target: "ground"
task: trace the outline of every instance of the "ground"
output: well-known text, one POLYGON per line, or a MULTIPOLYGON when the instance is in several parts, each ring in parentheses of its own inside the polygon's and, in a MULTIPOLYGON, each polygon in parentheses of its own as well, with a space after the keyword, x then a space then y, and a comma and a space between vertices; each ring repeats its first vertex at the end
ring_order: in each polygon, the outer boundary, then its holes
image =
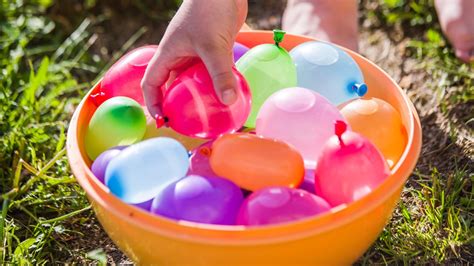
MULTIPOLYGON (((178 5, 176 1, 59 1, 2 1, 0 7, 0 189, 2 206, 0 225, 0 263, 84 263, 92 261, 123 263, 129 261, 115 246, 98 224, 82 190, 70 173, 64 151, 65 132, 68 122, 77 103, 103 71, 126 50, 147 43, 157 43, 165 30, 167 22, 178 5)), ((360 6, 361 37, 360 41, 361 53, 388 72, 410 97, 419 113, 423 129, 423 148, 416 168, 402 192, 402 198, 392 218, 377 241, 357 263, 362 264, 415 263, 426 264, 466 264, 474 261, 473 226, 473 182, 474 66, 460 63, 454 56, 437 23, 432 1, 388 0, 363 0, 360 6)), ((279 27, 281 15, 284 5, 283 1, 250 1, 248 22, 253 28, 270 29, 279 27)))

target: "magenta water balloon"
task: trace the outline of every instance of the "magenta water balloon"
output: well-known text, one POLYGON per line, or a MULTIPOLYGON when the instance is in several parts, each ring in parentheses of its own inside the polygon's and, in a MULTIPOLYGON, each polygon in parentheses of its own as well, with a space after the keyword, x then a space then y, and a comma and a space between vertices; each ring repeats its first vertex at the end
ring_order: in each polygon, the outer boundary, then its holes
POLYGON ((335 134, 326 143, 317 164, 315 172, 315 189, 316 193, 325 199, 332 207, 342 204, 349 203, 363 197, 375 189, 386 178, 391 174, 387 163, 380 152, 370 141, 358 133, 346 131, 346 124, 340 121, 336 123, 335 134))
POLYGON ((127 147, 128 146, 116 146, 101 153, 94 161, 91 166, 91 171, 100 182, 105 183, 105 175, 106 169, 110 161, 118 155, 121 151, 127 147))
POLYGON ((235 224, 236 217, 241 204, 243 200, 243 195, 239 187, 230 181, 226 179, 214 177, 204 177, 195 175, 191 175, 169 185, 155 197, 151 209, 152 213, 178 220, 184 220, 202 223, 213 224, 231 225, 235 224))
POLYGON ((285 187, 269 187, 257 191, 252 194, 243 202, 237 218, 237 224, 242 225, 265 225, 282 223, 294 221, 320 214, 330 210, 329 204, 323 199, 304 190, 285 187))
POLYGON ((93 95, 91 95, 92 99, 96 104, 98 106, 111 97, 120 96, 125 96, 133 99, 142 105, 144 105, 144 100, 140 84, 148 64, 155 53, 158 46, 154 45, 140 47, 131 51, 125 55, 118 61, 106 72, 99 88, 99 92, 93 95))
POLYGON ((233 48, 233 53, 234 63, 238 61, 250 48, 244 45, 237 42, 235 42, 233 48))
POLYGON ((199 146, 191 151, 190 161, 190 165, 188 175, 198 175, 208 177, 219 177, 212 169, 209 162, 209 158, 210 154, 209 154, 213 141, 209 141, 199 146))
POLYGON ((221 134, 234 132, 241 128, 250 113, 251 103, 251 96, 249 87, 243 76, 234 68, 232 69, 233 75, 236 81, 236 99, 233 103, 229 105, 222 103, 215 91, 211 77, 206 67, 202 62, 199 62, 180 73, 167 90, 164 97, 162 106, 163 114, 167 121, 167 125, 177 132, 183 135, 202 138, 215 138, 221 134))

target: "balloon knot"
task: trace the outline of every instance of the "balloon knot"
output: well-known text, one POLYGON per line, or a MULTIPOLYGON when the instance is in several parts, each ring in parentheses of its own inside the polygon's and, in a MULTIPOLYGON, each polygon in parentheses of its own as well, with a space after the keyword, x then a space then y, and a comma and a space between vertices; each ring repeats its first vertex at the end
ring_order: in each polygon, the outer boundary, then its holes
POLYGON ((342 135, 347 129, 347 125, 344 121, 338 120, 335 123, 335 133, 337 136, 342 146, 344 144, 342 139, 342 135))
POLYGON ((199 153, 204 156, 207 157, 209 157, 210 156, 212 152, 211 148, 207 147, 202 147, 199 149, 199 153))
POLYGON ((286 33, 285 31, 277 29, 275 29, 274 31, 273 29, 273 34, 274 34, 273 38, 275 42, 276 45, 279 46, 279 43, 283 41, 283 38, 286 33))
POLYGON ((158 114, 156 114, 155 117, 156 123, 156 127, 159 128, 163 126, 169 122, 169 119, 166 117, 162 116, 158 114))
POLYGON ((353 88, 358 96, 362 97, 363 96, 367 93, 368 89, 367 85, 364 83, 355 83, 353 86, 353 88))

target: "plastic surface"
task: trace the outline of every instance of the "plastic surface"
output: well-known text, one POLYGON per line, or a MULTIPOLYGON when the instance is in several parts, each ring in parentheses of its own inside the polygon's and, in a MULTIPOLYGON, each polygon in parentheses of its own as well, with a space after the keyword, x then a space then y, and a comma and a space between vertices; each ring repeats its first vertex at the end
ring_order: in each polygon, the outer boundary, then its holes
POLYGON ((131 146, 124 150, 113 159, 109 164, 106 171, 105 179, 105 183, 113 194, 121 199, 125 202, 134 204, 144 202, 153 198, 165 187, 169 184, 185 176, 189 166, 188 155, 187 151, 180 143, 173 139, 162 137, 146 140, 131 146))
POLYGON ((130 97, 142 105, 144 105, 144 100, 140 84, 145 72, 147 65, 155 53, 158 46, 154 45, 150 45, 137 48, 126 54, 109 69, 104 76, 101 88, 98 92, 91 95, 92 99, 96 104, 98 106, 111 97, 120 96, 130 97))
POLYGON ((298 86, 310 89, 319 93, 325 97, 332 103, 337 106, 345 102, 365 95, 367 89, 362 72, 356 62, 352 59, 350 55, 340 48, 329 43, 323 42, 314 41, 301 44, 291 50, 290 54, 296 66, 298 86))
POLYGON ((359 133, 367 138, 382 152, 390 167, 393 167, 399 160, 407 143, 407 134, 399 113, 388 103, 380 99, 374 98, 368 99, 360 99, 350 102, 341 109, 341 112, 351 126, 352 130, 359 133))
POLYGON ((242 127, 250 111, 251 101, 250 91, 245 80, 237 70, 233 69, 234 74, 238 84, 237 99, 232 105, 226 105, 221 103, 213 87, 211 78, 204 64, 200 61, 177 76, 177 77, 167 90, 164 97, 162 110, 165 117, 169 120, 168 125, 177 132, 184 135, 203 138, 215 138, 221 134, 234 132, 242 127))
MULTIPOLYGON (((78 182, 85 190, 97 217, 105 230, 121 250, 133 261, 138 264, 187 265, 218 265, 227 262, 237 265, 265 264, 270 265, 349 265, 356 261, 373 243, 387 222, 399 198, 402 188, 415 166, 421 149, 421 129, 417 113, 407 96, 385 72, 366 59, 347 50, 360 66, 364 74, 367 84, 371 89, 368 96, 380 98, 388 102, 400 113, 404 125, 407 131, 408 141, 404 152, 398 163, 392 169, 391 174, 370 194, 343 207, 339 207, 320 215, 290 223, 256 227, 208 225, 166 219, 138 209, 125 203, 110 193, 109 189, 99 182, 89 169, 91 163, 85 152, 83 140, 87 125, 96 107, 87 97, 79 105, 70 123, 67 138, 67 152, 71 168, 78 182)), ((240 32, 237 41, 250 47, 273 41, 273 33, 265 31, 240 32)), ((290 49, 301 43, 312 39, 306 37, 287 34, 282 45, 286 49, 290 49)), ((96 93, 100 88, 99 82, 90 93, 96 93)))
POLYGON ((329 211, 330 207, 328 203, 321 198, 302 190, 285 187, 268 187, 253 193, 246 199, 242 205, 237 218, 237 224, 254 226, 257 225, 265 225, 289 222, 298 220, 323 213, 329 211))
POLYGON ((301 155, 293 148, 284 142, 271 139, 267 139, 251 134, 243 133, 224 135, 215 140, 212 146, 210 158, 210 164, 213 171, 218 175, 226 178, 232 181, 242 188, 252 191, 266 187, 277 186, 286 186, 294 188, 300 185, 304 175, 304 164, 301 155))
POLYGON ((101 153, 94 161, 91 166, 91 170, 92 172, 100 182, 104 183, 105 181, 105 172, 107 167, 111 160, 117 156, 121 151, 127 147, 128 146, 118 146, 109 149, 101 153))
POLYGON ((85 146, 89 158, 93 160, 103 152, 108 149, 117 146, 129 145, 141 140, 145 134, 146 124, 146 120, 141 106, 135 101, 127 97, 114 97, 101 104, 90 120, 85 138, 85 146))
POLYGON ((234 63, 238 61, 250 48, 237 42, 235 42, 233 46, 233 55, 234 63))
POLYGON ((212 169, 210 165, 209 158, 211 150, 212 145, 213 141, 209 141, 196 148, 191 151, 190 161, 190 165, 188 175, 198 175, 206 177, 219 177, 212 169))
POLYGON ((315 172, 315 188, 316 194, 321 196, 333 207, 342 204, 352 202, 365 196, 375 189, 386 178, 390 175, 390 170, 383 156, 369 140, 357 133, 346 131, 346 124, 340 120, 336 126, 336 135, 330 138, 324 146, 321 156, 318 160, 315 172))
POLYGON ((300 152, 304 159, 307 167, 314 168, 316 159, 317 159, 325 143, 334 133, 333 125, 335 121, 344 119, 337 108, 331 104, 328 100, 312 90, 296 87, 281 90, 275 93, 268 98, 262 106, 257 117, 256 133, 267 138, 273 138, 284 141, 292 145, 300 152))
POLYGON ((240 206, 243 201, 243 194, 239 187, 227 179, 211 177, 204 177, 195 175, 191 175, 169 185, 156 196, 153 202, 151 210, 154 214, 162 215, 171 219, 192 221, 201 223, 231 225, 235 224, 236 219, 240 206))
POLYGON ((245 124, 246 127, 255 128, 256 118, 261 106, 268 97, 278 90, 296 86, 296 68, 287 51, 279 45, 267 43, 259 45, 251 49, 243 56, 239 60, 236 64, 237 69, 240 71, 247 81, 252 92, 252 107, 251 112, 245 124))

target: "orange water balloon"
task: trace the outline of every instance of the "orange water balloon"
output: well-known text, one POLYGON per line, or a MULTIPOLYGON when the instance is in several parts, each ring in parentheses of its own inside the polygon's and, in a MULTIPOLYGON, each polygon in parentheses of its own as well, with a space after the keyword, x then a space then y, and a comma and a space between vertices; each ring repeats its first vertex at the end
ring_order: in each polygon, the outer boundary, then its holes
POLYGON ((407 144, 407 134, 399 113, 389 103, 377 98, 371 98, 369 99, 358 99, 353 101, 342 107, 341 112, 350 125, 353 131, 359 133, 369 139, 381 151, 391 169, 399 160, 407 144))
POLYGON ((292 147, 281 141, 269 139, 246 133, 224 134, 213 143, 210 158, 210 163, 213 170, 218 176, 224 177, 232 181, 242 188, 253 191, 266 187, 277 186, 284 186, 294 188, 298 187, 302 181, 304 174, 304 164, 302 156, 292 147))

